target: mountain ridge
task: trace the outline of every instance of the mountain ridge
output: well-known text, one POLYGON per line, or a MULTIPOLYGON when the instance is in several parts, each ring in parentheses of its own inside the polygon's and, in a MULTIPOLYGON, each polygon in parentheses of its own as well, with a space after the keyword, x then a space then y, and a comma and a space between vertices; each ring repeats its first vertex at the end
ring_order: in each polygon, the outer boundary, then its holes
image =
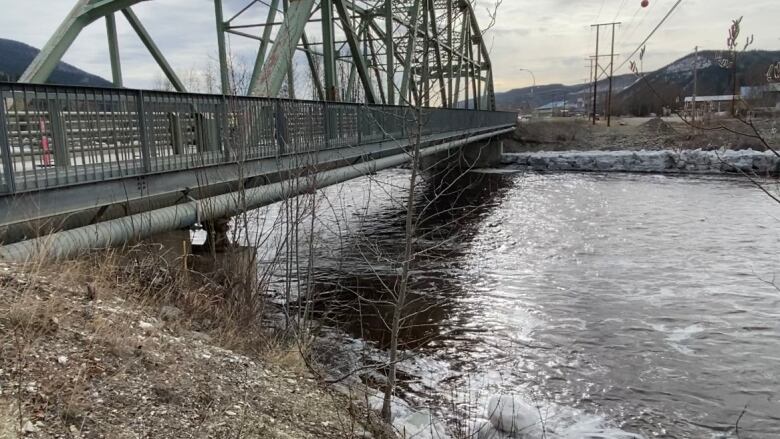
MULTIPOLYGON (((12 82, 16 82, 41 50, 27 44, 14 40, 0 38, 0 80, 12 82)), ((114 87, 111 82, 99 76, 91 74, 65 62, 60 62, 46 83, 52 84, 106 87, 114 87)))
MULTIPOLYGON (((615 113, 630 113, 638 115, 646 115, 652 112, 660 113, 663 107, 675 104, 678 97, 693 95, 693 70, 695 54, 691 53, 657 70, 645 74, 644 80, 640 80, 635 74, 616 75, 613 79, 613 97, 615 113)), ((528 111, 551 102, 566 100, 572 101, 581 98, 589 100, 592 95, 593 83, 583 83, 574 85, 552 84, 516 89, 496 94, 497 107, 502 110, 528 111)), ((728 54, 721 51, 706 50, 699 53, 699 78, 698 91, 699 95, 733 95, 733 85, 731 77, 731 70, 720 66, 721 58, 728 54)), ((766 84, 766 72, 770 65, 780 60, 780 51, 754 50, 740 53, 738 58, 739 86, 753 86, 766 84)), ((598 95, 606 94, 608 87, 608 79, 601 79, 598 84, 598 95)), ((600 97, 599 104, 600 109, 602 105, 600 97)))

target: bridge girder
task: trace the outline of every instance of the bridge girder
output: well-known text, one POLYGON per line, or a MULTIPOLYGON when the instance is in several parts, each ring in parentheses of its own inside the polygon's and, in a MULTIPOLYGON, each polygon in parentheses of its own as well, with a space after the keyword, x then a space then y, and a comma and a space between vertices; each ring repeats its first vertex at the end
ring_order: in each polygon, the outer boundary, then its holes
MULTIPOLYGON (((484 110, 495 110, 492 63, 474 9, 474 0, 272 0, 262 9, 258 0, 248 0, 225 21, 222 0, 213 0, 223 94, 245 94, 276 97, 285 92, 287 97, 295 97, 295 76, 302 73, 310 79, 314 97, 327 100, 390 104, 415 104, 438 107, 461 107, 484 110), (248 88, 237 91, 231 84, 229 55, 224 42, 227 34, 251 38, 258 41, 258 52, 248 88), (307 63, 297 63, 304 55, 307 63), (265 17, 257 22, 258 12, 265 17)), ((186 91, 185 86, 130 7, 147 0, 77 0, 73 8, 20 79, 21 82, 41 83, 47 80, 64 54, 87 25, 102 18, 106 20, 111 65, 115 85, 123 86, 114 14, 122 12, 176 90, 186 91)))

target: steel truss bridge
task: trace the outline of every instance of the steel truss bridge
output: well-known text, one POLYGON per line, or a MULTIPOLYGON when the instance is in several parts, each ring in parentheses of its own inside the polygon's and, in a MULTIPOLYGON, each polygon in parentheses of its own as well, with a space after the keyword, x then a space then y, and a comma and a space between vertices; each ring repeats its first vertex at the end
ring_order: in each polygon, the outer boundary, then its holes
MULTIPOLYGON (((410 104, 433 107, 495 110, 492 63, 474 9, 474 0, 237 0, 230 2, 237 10, 226 11, 221 0, 213 0, 222 93, 277 97, 285 90, 286 97, 295 98, 295 60, 297 53, 305 57, 309 76, 319 100, 361 102, 373 104, 410 104), (237 90, 233 80, 226 38, 227 33, 257 41, 257 55, 247 90, 237 90)), ((114 84, 123 87, 122 67, 115 16, 119 13, 123 15, 177 91, 186 92, 186 87, 139 18, 132 10, 132 6, 150 0, 77 0, 75 6, 22 76, 20 83, 44 83, 84 28, 97 20, 104 19, 114 84)), ((160 4, 161 13, 168 13, 160 1, 151 1, 160 4)))
POLYGON ((494 111, 492 69, 471 2, 463 0, 356 1, 352 0, 249 0, 226 21, 222 0, 214 0, 221 74, 222 95, 190 94, 131 8, 143 0, 80 0, 18 82, 0 84, 0 243, 0 259, 23 260, 40 251, 45 239, 49 255, 66 257, 81 249, 110 245, 192 225, 204 219, 229 217, 249 207, 258 206, 409 161, 409 147, 418 144, 423 155, 442 153, 511 132, 516 115, 494 111), (115 88, 88 88, 44 84, 60 59, 86 25, 104 18, 115 88), (114 14, 122 13, 178 92, 124 89, 114 14), (258 40, 257 60, 247 90, 236 90, 224 37, 227 32, 258 40), (305 57, 318 101, 295 100, 295 56, 305 57), (259 6, 267 16, 259 23, 241 23, 240 19, 259 6), (294 187, 284 183, 303 176, 308 183, 294 187), (320 31, 319 43, 311 30, 320 31), (51 232, 47 237, 27 240, 51 232))

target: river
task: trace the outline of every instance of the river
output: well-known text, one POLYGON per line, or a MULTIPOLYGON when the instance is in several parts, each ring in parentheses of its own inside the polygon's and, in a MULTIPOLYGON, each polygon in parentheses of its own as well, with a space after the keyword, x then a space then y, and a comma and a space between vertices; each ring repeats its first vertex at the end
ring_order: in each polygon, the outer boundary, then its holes
MULTIPOLYGON (((402 384, 400 396, 449 420, 480 415, 490 395, 515 394, 538 405, 547 428, 569 438, 593 423, 648 437, 685 438, 735 438, 738 419, 740 438, 780 438, 780 290, 771 283, 776 274, 780 281, 780 207, 747 182, 732 178, 615 174, 519 174, 515 175, 474 175, 447 179, 422 183, 414 204, 424 214, 414 242, 418 255, 413 265, 407 327, 402 334, 402 346, 411 358, 400 365, 402 384)), ((319 199, 311 295, 316 295, 318 318, 343 332, 365 364, 387 345, 388 333, 380 318, 388 315, 387 292, 398 280, 398 262, 404 236, 404 181, 408 179, 407 170, 390 170, 323 191, 319 199)))

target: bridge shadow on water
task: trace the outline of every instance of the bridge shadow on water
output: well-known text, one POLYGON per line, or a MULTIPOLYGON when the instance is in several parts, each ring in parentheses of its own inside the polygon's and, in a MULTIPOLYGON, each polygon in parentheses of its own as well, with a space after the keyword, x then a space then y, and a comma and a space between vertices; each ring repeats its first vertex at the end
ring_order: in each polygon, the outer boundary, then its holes
MULTIPOLYGON (((499 175, 439 173, 423 175, 423 181, 417 188, 414 204, 418 225, 413 236, 415 256, 411 266, 407 300, 402 312, 404 317, 399 342, 401 349, 418 349, 434 343, 437 338, 457 336, 457 329, 451 322, 457 303, 468 291, 467 285, 473 282, 463 271, 464 258, 485 217, 499 204, 513 180, 499 175)), ((390 329, 396 296, 401 280, 401 262, 405 244, 406 220, 405 203, 399 199, 361 218, 359 228, 343 238, 339 251, 324 257, 318 255, 313 274, 313 308, 319 321, 339 328, 357 338, 375 343, 378 348, 386 348, 390 341, 390 329)))

